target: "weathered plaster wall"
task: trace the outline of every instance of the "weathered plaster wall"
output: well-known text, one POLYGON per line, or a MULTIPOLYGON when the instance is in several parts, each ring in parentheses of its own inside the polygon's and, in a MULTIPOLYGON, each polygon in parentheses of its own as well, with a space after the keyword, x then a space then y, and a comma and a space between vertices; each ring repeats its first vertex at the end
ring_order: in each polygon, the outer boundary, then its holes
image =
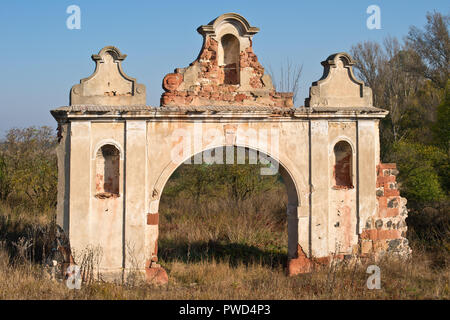
MULTIPOLYGON (((123 267, 128 270, 150 266, 157 261, 158 218, 159 200, 163 192, 165 184, 173 172, 183 161, 199 152, 216 146, 235 145, 253 148, 274 156, 281 164, 280 170, 288 186, 289 202, 287 211, 289 224, 289 272, 293 274, 310 270, 314 259, 327 258, 336 255, 347 255, 359 250, 357 246, 361 218, 365 222, 377 212, 375 192, 376 188, 376 163, 379 149, 375 142, 378 138, 378 125, 370 125, 374 121, 357 118, 342 120, 339 115, 329 118, 320 117, 307 120, 308 114, 283 116, 268 113, 263 117, 250 114, 225 113, 224 115, 194 116, 188 114, 148 112, 142 120, 137 120, 132 112, 130 121, 121 113, 119 122, 114 112, 102 120, 97 116, 88 120, 80 120, 84 112, 70 120, 71 135, 69 144, 63 133, 60 146, 70 158, 70 175, 77 178, 62 181, 70 181, 69 189, 61 183, 60 190, 70 190, 70 220, 65 206, 59 206, 59 220, 69 225, 69 229, 72 247, 78 252, 89 245, 99 245, 103 248, 102 272, 117 272, 123 267), (116 145, 121 154, 120 171, 121 178, 120 196, 115 198, 97 198, 95 184, 96 152, 104 144, 116 145), (347 141, 352 147, 352 175, 353 189, 333 189, 333 146, 340 141, 347 141), (193 139, 199 133, 211 131, 219 132, 220 138, 213 141, 205 134, 198 143, 192 142, 186 151, 175 132, 182 131, 193 139), (245 138, 252 129, 256 132, 277 132, 267 145, 263 146, 245 138), (374 212, 363 213, 361 207, 374 204, 374 212), (185 156, 173 162, 172 149, 185 156), (361 177, 360 172, 368 172, 366 177, 361 177), (361 206, 360 201, 369 201, 361 206), (358 154, 357 149, 366 151, 358 154)), ((367 249, 368 244, 365 240, 363 248, 367 249)))
POLYGON ((137 83, 136 79, 127 76, 122 69, 121 63, 126 57, 116 48, 112 46, 106 46, 97 54, 92 55, 92 60, 97 64, 94 73, 90 76, 80 80, 80 83, 73 86, 70 93, 70 105, 99 105, 103 104, 111 106, 136 105, 146 105, 146 89, 144 85, 137 83))
POLYGON ((70 127, 71 128, 70 137, 71 141, 70 146, 70 150, 66 151, 70 154, 70 201, 69 210, 70 214, 69 223, 69 235, 72 247, 78 249, 85 249, 91 242, 91 219, 92 215, 91 210, 91 159, 92 155, 91 150, 91 123, 84 121, 72 121, 70 127))
POLYGON ((70 155, 71 151, 70 141, 71 143, 70 134, 71 130, 70 127, 70 123, 60 123, 58 126, 58 145, 56 150, 58 170, 57 201, 57 223, 67 235, 69 234, 70 202, 70 155))
POLYGON ((90 175, 89 194, 90 203, 89 226, 89 243, 94 247, 101 247, 103 252, 101 263, 101 268, 110 268, 117 269, 122 263, 123 238, 122 231, 123 218, 124 188, 124 122, 119 122, 115 123, 91 122, 90 138, 90 166, 88 171, 90 175), (119 195, 108 197, 98 197, 98 191, 96 187, 96 172, 97 164, 96 157, 99 149, 105 145, 112 145, 116 147, 119 152, 119 195))
POLYGON ((126 138, 126 180, 134 183, 127 183, 126 190, 125 231, 126 261, 125 268, 143 268, 148 252, 145 246, 146 212, 148 212, 147 202, 148 192, 146 177, 145 173, 148 167, 146 129, 146 122, 131 120, 126 122, 126 130, 125 134, 126 138))
MULTIPOLYGON (((365 197, 377 200, 375 196, 376 181, 364 180, 364 185, 359 183, 358 172, 376 171, 375 154, 370 152, 357 158, 358 133, 364 120, 349 120, 345 121, 326 119, 308 121, 291 117, 269 118, 265 120, 244 121, 236 117, 225 122, 219 118, 193 121, 188 117, 183 120, 158 119, 128 120, 117 122, 71 121, 72 133, 70 149, 71 171, 77 178, 70 181, 71 198, 70 217, 70 239, 76 252, 89 245, 99 245, 103 247, 102 271, 118 271, 125 264, 125 268, 142 268, 151 261, 157 262, 157 250, 159 201, 167 181, 176 168, 185 160, 202 151, 229 144, 248 147, 274 156, 281 163, 280 170, 288 185, 289 202, 287 211, 289 223, 289 258, 294 259, 303 255, 307 258, 322 258, 334 255, 348 255, 357 253, 359 236, 358 227, 360 217, 366 217, 362 212, 357 200, 365 197), (96 151, 104 144, 115 144, 121 152, 120 172, 121 180, 119 197, 97 198, 95 186, 96 151), (347 141, 352 147, 352 175, 353 187, 346 189, 333 189, 333 146, 340 141, 347 141), (187 151, 183 145, 183 139, 173 133, 178 131, 194 139, 196 134, 210 132, 220 132, 220 138, 213 141, 206 135, 202 135, 198 143, 190 143, 187 151), (269 143, 262 147, 258 142, 246 139, 251 131, 269 133, 269 143), (171 150, 176 150, 182 157, 174 162, 171 150), (271 131, 277 133, 270 138, 271 131)), ((377 126, 373 126, 360 143, 366 145, 375 140, 378 134, 377 126)), ((65 214, 61 207, 61 215, 65 214)))
MULTIPOLYGON (((152 121, 148 123, 148 158, 152 159, 149 163, 148 178, 151 196, 149 214, 154 215, 158 213, 159 202, 165 184, 175 170, 183 161, 200 152, 213 148, 227 145, 227 139, 234 145, 248 147, 255 150, 259 150, 274 157, 281 163, 280 172, 288 183, 289 207, 288 205, 290 239, 289 250, 291 258, 295 256, 298 242, 309 249, 308 225, 309 208, 308 193, 309 188, 308 175, 302 171, 309 166, 308 125, 307 121, 295 121, 241 122, 237 120, 224 122, 216 121, 195 123, 188 121, 171 122, 167 121, 152 121), (182 139, 174 139, 173 132, 186 132, 193 139, 196 133, 217 132, 221 134, 220 138, 213 141, 206 135, 201 138, 198 144, 188 143, 189 150, 184 150, 182 139), (260 146, 257 141, 249 141, 246 134, 252 131, 257 132, 268 132, 269 140, 267 146, 260 146), (170 150, 176 150, 181 154, 185 154, 178 161, 173 162, 170 150), (274 145, 270 137, 272 132, 276 132, 276 140, 274 145), (280 139, 281 143, 277 142, 280 134, 284 137, 292 137, 287 139, 280 139), (230 135, 234 136, 230 141, 230 135)), ((148 231, 149 246, 150 250, 156 246, 157 228, 152 226, 148 231)))
POLYGON ((352 68, 355 62, 347 53, 342 52, 331 55, 325 60, 321 62, 324 69, 321 79, 313 83, 310 89, 310 95, 305 101, 305 107, 332 107, 336 108, 365 107, 373 107, 372 89, 368 87, 362 81, 357 79, 354 74, 352 68))
POLYGON ((217 147, 230 146, 246 147, 272 156, 284 180, 288 197, 287 213, 288 227, 288 274, 310 272, 316 264, 326 263, 335 258, 358 257, 393 252, 407 257, 410 251, 405 237, 406 199, 400 198, 395 181, 396 170, 393 164, 380 164, 379 119, 386 117, 387 111, 372 107, 371 90, 355 77, 352 70, 353 61, 347 53, 334 54, 322 63, 324 76, 312 85, 306 107, 292 108, 292 94, 277 93, 252 50, 252 36, 259 31, 238 14, 224 14, 198 30, 204 37, 204 44, 198 59, 188 67, 166 76, 163 81, 162 107, 156 108, 140 105, 145 99, 145 87, 123 73, 121 63, 125 57, 116 47, 106 47, 93 57, 97 67, 95 73, 71 89, 71 106, 53 110, 59 129, 58 165, 59 169, 57 221, 69 235, 75 257, 88 247, 102 247, 101 272, 117 278, 128 271, 145 270, 147 278, 167 282, 167 273, 157 264, 159 228, 159 203, 167 181, 178 166, 193 155, 201 164, 201 152, 217 147), (118 191, 103 188, 105 159, 96 159, 102 146, 114 146, 120 157, 108 166, 118 175, 118 191), (338 143, 347 152, 343 157, 334 149, 338 143))
POLYGON ((358 234, 356 229, 358 213, 356 203, 356 174, 357 170, 356 161, 356 134, 357 122, 353 121, 330 121, 328 127, 328 133, 329 137, 328 144, 328 184, 329 196, 328 245, 329 251, 339 254, 351 254, 354 246, 358 244, 358 234), (341 188, 335 187, 335 165, 334 146, 340 142, 344 142, 349 144, 351 148, 351 187, 345 188, 341 188))
POLYGON ((359 233, 361 231, 368 218, 374 216, 377 210, 373 187, 376 183, 376 167, 380 162, 379 149, 377 146, 379 143, 379 136, 378 121, 362 120, 358 122, 357 140, 358 170, 357 174, 359 217, 359 233))

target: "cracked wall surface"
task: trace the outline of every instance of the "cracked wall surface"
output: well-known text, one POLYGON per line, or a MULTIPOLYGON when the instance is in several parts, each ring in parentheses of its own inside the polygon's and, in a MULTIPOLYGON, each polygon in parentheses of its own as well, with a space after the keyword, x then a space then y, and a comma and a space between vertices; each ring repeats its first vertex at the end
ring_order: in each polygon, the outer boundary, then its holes
POLYGON ((271 157, 278 164, 288 195, 286 214, 288 223, 288 275, 308 272, 335 259, 375 257, 391 254, 407 257, 411 253, 406 236, 406 199, 400 197, 396 182, 396 164, 380 164, 379 123, 389 112, 372 106, 371 89, 354 77, 352 69, 354 62, 347 53, 332 54, 322 64, 325 73, 321 79, 313 83, 304 107, 292 108, 292 93, 277 93, 252 49, 252 37, 259 31, 240 15, 232 13, 223 15, 198 29, 205 39, 198 59, 187 68, 177 69, 163 79, 164 93, 161 98, 161 107, 145 106, 145 87, 123 73, 121 63, 125 57, 117 48, 108 46, 92 57, 97 64, 95 73, 71 88, 71 105, 51 111, 58 123, 58 223, 70 238, 70 246, 77 252, 89 246, 101 246, 103 254, 99 269, 113 278, 122 277, 127 271, 140 270, 150 281, 167 282, 167 274, 158 263, 159 204, 166 182, 179 165, 196 154, 217 147, 238 146, 256 150, 271 157), (270 134, 264 145, 251 138, 252 131, 258 137, 270 134), (183 132, 185 137, 201 136, 196 143, 175 134, 183 132), (218 136, 212 139, 205 132, 215 132, 218 136))

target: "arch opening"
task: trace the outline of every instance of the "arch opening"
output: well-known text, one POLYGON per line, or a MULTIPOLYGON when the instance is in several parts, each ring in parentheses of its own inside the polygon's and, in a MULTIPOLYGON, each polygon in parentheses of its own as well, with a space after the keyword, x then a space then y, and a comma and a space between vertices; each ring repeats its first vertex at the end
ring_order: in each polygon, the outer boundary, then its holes
POLYGON ((159 222, 158 253, 159 259, 165 262, 176 260, 192 262, 212 259, 216 260, 226 259, 233 264, 257 262, 274 267, 281 265, 286 266, 288 256, 292 257, 291 251, 296 251, 298 243, 298 219, 292 214, 298 206, 297 191, 293 180, 286 168, 280 164, 278 173, 272 176, 260 176, 261 163, 249 164, 249 155, 255 150, 242 147, 234 147, 235 162, 231 164, 214 164, 180 164, 170 176, 162 191, 158 210, 160 218, 159 222), (245 150, 245 164, 237 164, 236 159, 239 148, 245 150))

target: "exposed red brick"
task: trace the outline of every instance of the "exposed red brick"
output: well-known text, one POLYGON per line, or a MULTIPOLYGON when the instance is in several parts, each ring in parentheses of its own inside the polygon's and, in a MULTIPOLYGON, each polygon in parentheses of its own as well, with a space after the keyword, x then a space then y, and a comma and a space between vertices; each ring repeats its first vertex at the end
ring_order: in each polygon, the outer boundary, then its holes
POLYGON ((391 217, 398 216, 399 214, 399 208, 387 208, 385 217, 391 217))
POLYGON ((378 213, 378 217, 382 218, 386 218, 387 216, 387 208, 379 208, 378 213))
MULTIPOLYGON (((329 264, 332 258, 327 255, 327 257, 314 258, 313 261, 315 266, 320 265, 325 265, 329 264)), ((343 255, 337 255, 333 257, 333 258, 338 259, 343 259, 343 255)))
POLYGON ((363 240, 372 240, 374 241, 378 240, 395 239, 401 238, 401 234, 399 230, 393 229, 386 230, 380 229, 381 230, 373 229, 368 229, 370 230, 365 230, 361 233, 360 238, 363 240))
POLYGON ((391 230, 378 230, 378 233, 377 240, 393 239, 397 239, 401 238, 401 234, 399 230, 393 229, 389 229, 391 230))
POLYGON ((166 94, 168 93, 163 93, 160 100, 161 105, 166 105, 170 104, 173 100, 169 95, 166 94))
POLYGON ((210 97, 210 92, 202 91, 203 92, 199 92, 198 96, 202 98, 204 98, 209 99, 210 97))
POLYGON ((235 101, 240 102, 241 102, 248 97, 244 94, 237 94, 235 97, 235 101))
POLYGON ((310 259, 308 258, 307 257, 300 245, 298 245, 297 252, 297 257, 292 259, 289 259, 288 266, 288 275, 291 276, 303 273, 306 273, 311 272, 312 268, 312 264, 310 259))
POLYGON ((170 73, 165 76, 163 80, 163 89, 167 90, 168 91, 172 91, 176 90, 183 80, 183 75, 178 73, 170 73))
POLYGON ((222 94, 222 100, 227 101, 233 101, 234 99, 234 97, 232 93, 226 92, 222 94))
POLYGON ((96 190, 98 197, 102 199, 110 197, 113 195, 119 195, 119 187, 120 181, 119 177, 120 173, 120 153, 118 149, 114 146, 110 144, 106 144, 101 147, 98 151, 96 155, 96 190))
POLYGON ((390 189, 385 187, 384 190, 384 196, 386 197, 399 196, 400 194, 399 190, 395 189, 390 189))
POLYGON ((213 91, 214 91, 214 87, 216 86, 210 85, 203 85, 202 88, 204 92, 208 92, 209 93, 213 91))
POLYGON ((366 240, 376 240, 377 238, 377 230, 375 229, 367 229, 369 230, 365 230, 360 234, 360 238, 366 240))
POLYGON ((154 253, 153 251, 151 260, 156 262, 157 260, 158 262, 157 254, 158 256, 158 240, 156 240, 155 242, 154 253))
POLYGON ((262 88, 263 86, 263 84, 260 78, 261 77, 255 76, 250 79, 250 83, 251 87, 256 88, 262 88))
POLYGON ((335 163, 333 170, 334 177, 335 179, 336 187, 343 187, 348 188, 352 186, 351 175, 351 160, 352 154, 349 154, 335 163))
MULTIPOLYGON (((382 188, 382 196, 377 196, 379 206, 379 210, 378 215, 381 217, 390 217, 395 216, 399 214, 398 208, 388 208, 388 198, 396 197, 400 196, 399 190, 396 189, 396 175, 391 174, 390 170, 396 168, 396 164, 393 163, 387 164, 380 163, 377 167, 377 188, 382 188)), ((399 202, 399 199, 396 200, 399 202)))
POLYGON ((237 84, 239 83, 239 79, 237 69, 236 63, 232 63, 224 66, 224 84, 237 84))
POLYGON ((396 163, 381 163, 380 162, 379 167, 382 169, 396 169, 396 163))
POLYGON ((371 254, 373 249, 373 242, 369 240, 365 240, 361 242, 361 253, 363 256, 371 254))
POLYGON ((380 184, 384 184, 394 182, 396 181, 396 177, 391 175, 387 176, 378 176, 377 181, 380 184))
POLYGON ((387 197, 383 196, 382 197, 378 197, 378 200, 379 208, 387 208, 387 197))
POLYGON ((159 215, 158 213, 150 214, 151 213, 147 214, 147 224, 150 225, 158 225, 159 223, 159 215))
MULTIPOLYGON (((376 191, 378 203, 378 211, 377 216, 380 218, 389 218, 398 216, 400 214, 401 206, 401 200, 399 190, 397 190, 396 181, 396 176, 398 172, 394 163, 386 164, 380 163, 377 167, 377 189, 376 191)), ((365 246, 364 250, 368 252, 370 245, 364 242, 371 240, 373 243, 373 253, 376 254, 377 252, 389 250, 389 240, 393 240, 400 239, 405 236, 399 229, 391 229, 393 222, 387 221, 385 227, 390 229, 382 229, 384 224, 380 224, 379 229, 374 229, 364 230, 360 235, 360 242, 361 250, 363 250, 362 245, 365 246)))
POLYGON ((261 99, 260 95, 251 95, 253 89, 267 89, 267 94, 272 93, 276 93, 274 89, 265 88, 265 85, 262 80, 264 73, 264 69, 260 63, 251 46, 240 52, 239 53, 238 61, 233 61, 224 66, 218 64, 218 54, 219 42, 214 39, 210 36, 206 34, 201 51, 197 59, 190 65, 198 67, 198 78, 195 84, 189 83, 185 90, 194 91, 196 95, 178 90, 184 80, 183 74, 185 69, 176 69, 174 73, 167 74, 163 81, 163 88, 166 92, 162 94, 160 101, 162 106, 196 106, 227 105, 231 106, 236 105, 243 105, 254 106, 258 105, 291 108, 293 107, 293 93, 277 93, 273 100, 267 99, 261 99), (250 74, 250 78, 245 85, 249 85, 252 89, 245 93, 241 92, 235 95, 229 94, 236 92, 241 85, 240 73, 243 69, 250 74))
POLYGON ((210 99, 215 100, 216 100, 216 101, 220 99, 221 94, 218 92, 212 92, 210 96, 210 99))
POLYGON ((145 270, 145 278, 146 282, 154 284, 163 285, 168 283, 168 276, 166 271, 161 267, 147 267, 145 270))

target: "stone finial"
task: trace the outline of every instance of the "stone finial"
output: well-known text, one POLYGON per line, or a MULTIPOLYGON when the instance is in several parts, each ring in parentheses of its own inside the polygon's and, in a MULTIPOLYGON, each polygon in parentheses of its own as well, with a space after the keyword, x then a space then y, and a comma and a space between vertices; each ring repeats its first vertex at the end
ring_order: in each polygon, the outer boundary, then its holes
POLYGON ((356 79, 352 68, 355 62, 348 53, 337 53, 328 57, 325 61, 321 62, 324 67, 324 72, 321 79, 311 84, 309 97, 305 101, 305 107, 335 107, 339 108, 352 107, 373 107, 372 96, 372 90, 368 87, 360 80, 356 79))
POLYGON ((209 24, 201 26, 196 30, 204 37, 203 45, 198 58, 189 67, 176 69, 173 73, 167 74, 163 80, 162 86, 165 91, 161 98, 161 106, 246 106, 293 107, 293 93, 278 93, 273 86, 270 75, 266 74, 252 48, 252 38, 260 29, 251 26, 245 18, 235 13, 226 13, 213 20, 209 24))
POLYGON ((87 78, 81 79, 79 84, 73 86, 70 93, 70 105, 99 105, 114 106, 137 105, 146 105, 146 87, 142 84, 138 84, 135 78, 131 78, 124 73, 121 63, 127 56, 123 54, 116 47, 108 46, 100 50, 98 54, 92 55, 92 60, 97 64, 94 73, 87 78))

